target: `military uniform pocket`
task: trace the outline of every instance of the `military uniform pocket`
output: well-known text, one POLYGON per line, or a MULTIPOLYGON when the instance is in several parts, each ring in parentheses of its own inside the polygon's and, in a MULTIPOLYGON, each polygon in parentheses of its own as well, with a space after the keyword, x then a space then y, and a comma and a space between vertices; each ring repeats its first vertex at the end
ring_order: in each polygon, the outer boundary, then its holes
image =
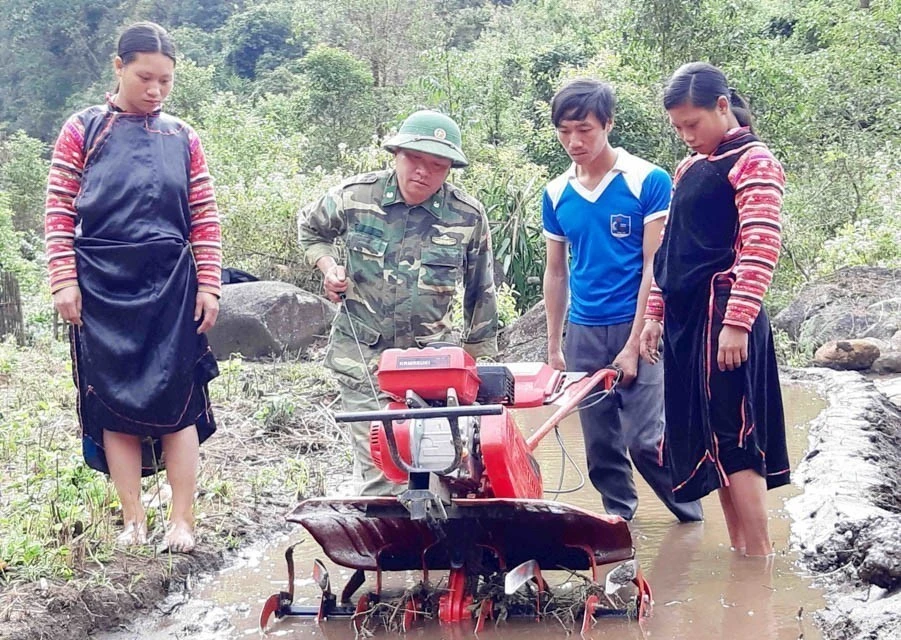
POLYGON ((420 284, 422 288, 436 292, 442 292, 453 291, 458 280, 463 261, 463 254, 459 246, 448 247, 428 246, 423 248, 421 256, 420 284))
POLYGON ((377 282, 383 280, 385 255, 388 244, 386 240, 370 234, 357 231, 347 234, 346 247, 348 251, 348 265, 352 279, 357 282, 377 282))

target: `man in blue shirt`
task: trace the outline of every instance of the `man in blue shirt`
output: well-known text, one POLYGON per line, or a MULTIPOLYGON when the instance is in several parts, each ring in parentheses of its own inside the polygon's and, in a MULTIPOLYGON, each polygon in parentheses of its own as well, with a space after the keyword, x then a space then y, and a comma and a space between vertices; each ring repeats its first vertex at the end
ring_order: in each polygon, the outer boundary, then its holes
POLYGON ((547 250, 544 289, 548 327, 548 363, 557 369, 592 372, 612 364, 624 373, 617 396, 591 406, 590 395, 580 410, 590 480, 600 493, 606 512, 632 520, 638 501, 627 450, 636 468, 671 512, 682 521, 702 520, 700 502, 676 503, 664 447, 663 364, 650 365, 639 361, 639 337, 652 276, 653 260, 669 208, 671 181, 665 170, 610 144, 608 137, 614 123, 615 98, 609 84, 582 78, 568 83, 553 97, 551 108, 558 139, 573 162, 571 168, 547 184, 543 198, 543 223, 547 250), (562 338, 568 302, 569 310, 565 346, 562 338))

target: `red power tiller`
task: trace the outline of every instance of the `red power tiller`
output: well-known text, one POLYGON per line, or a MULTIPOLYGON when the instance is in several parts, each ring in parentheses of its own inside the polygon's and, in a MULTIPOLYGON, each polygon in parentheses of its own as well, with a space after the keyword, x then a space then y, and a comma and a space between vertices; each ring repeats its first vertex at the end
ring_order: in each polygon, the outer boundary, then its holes
POLYGON ((437 601, 437 616, 443 624, 475 619, 476 632, 503 607, 504 615, 540 618, 548 612, 553 596, 541 572, 551 570, 590 571, 580 608, 583 634, 596 616, 631 615, 640 619, 650 611, 651 592, 638 567, 627 521, 545 499, 540 467, 533 454, 540 441, 582 402, 599 401, 615 391, 620 372, 605 368, 591 375, 558 371, 543 363, 479 365, 460 347, 446 346, 420 349, 389 349, 381 356, 377 376, 380 389, 394 399, 381 411, 335 414, 338 422, 371 421, 370 446, 374 463, 401 491, 394 497, 319 498, 303 501, 287 517, 307 529, 334 563, 355 570, 339 597, 331 592, 329 575, 321 561, 314 561, 313 575, 322 592, 318 607, 294 605, 293 546, 286 551, 289 579, 288 590, 272 595, 265 603, 259 622, 264 630, 271 616, 311 616, 318 620, 350 616, 358 630, 365 612, 391 595, 381 587, 383 571, 422 571, 421 589, 403 591, 397 605, 403 613, 403 631, 437 601), (527 439, 519 429, 510 410, 544 406, 554 405, 558 409, 527 439), (448 571, 447 582, 439 595, 430 587, 429 572, 448 571), (366 581, 366 571, 375 573, 375 586, 354 600, 354 595, 366 581), (513 603, 503 598, 525 591, 530 595, 513 603), (629 595, 612 597, 624 585, 629 595), (492 581, 504 588, 485 589, 492 581))

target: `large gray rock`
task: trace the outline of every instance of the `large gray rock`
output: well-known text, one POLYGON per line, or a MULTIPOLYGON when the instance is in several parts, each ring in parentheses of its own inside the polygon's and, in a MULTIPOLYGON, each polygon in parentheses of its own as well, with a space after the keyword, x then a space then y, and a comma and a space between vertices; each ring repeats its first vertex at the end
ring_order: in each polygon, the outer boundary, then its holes
POLYGON ((519 318, 505 331, 501 341, 502 360, 506 362, 546 362, 547 356, 547 329, 545 305, 543 300, 535 305, 519 318))
POLYGON ((901 373, 901 351, 882 353, 872 365, 871 368, 874 373, 881 374, 886 374, 901 373))
POLYGON ((863 558, 856 563, 858 567, 858 574, 862 580, 891 591, 901 585, 901 515, 893 515, 875 519, 862 529, 857 545, 857 554, 863 558))
POLYGON ((290 284, 274 281, 258 281, 224 286, 217 323, 209 333, 210 344, 217 358, 225 359, 236 352, 249 359, 295 354, 303 351, 318 339, 326 336, 337 308, 326 300, 290 284))
POLYGON ((880 354, 879 348, 865 340, 839 340, 826 343, 815 352, 813 365, 839 370, 866 370, 876 361, 880 354))
POLYGON ((901 269, 893 269, 873 267, 848 267, 837 271, 829 277, 809 285, 781 312, 773 320, 774 327, 783 330, 801 345, 815 350, 827 342, 834 340, 870 337, 888 340, 901 329, 901 269))

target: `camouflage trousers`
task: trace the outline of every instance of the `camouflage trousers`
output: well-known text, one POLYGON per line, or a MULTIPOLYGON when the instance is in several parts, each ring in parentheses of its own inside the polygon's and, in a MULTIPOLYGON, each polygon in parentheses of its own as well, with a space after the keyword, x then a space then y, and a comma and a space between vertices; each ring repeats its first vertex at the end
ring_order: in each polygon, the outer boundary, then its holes
MULTIPOLYGON (((356 343, 339 332, 333 332, 324 364, 332 370, 339 387, 342 409, 346 412, 371 411, 383 408, 389 399, 387 395, 380 393, 375 375, 379 354, 385 349, 363 344, 358 347, 356 343)), ((357 495, 395 495, 405 488, 388 480, 372 461, 369 442, 370 422, 353 422, 346 423, 353 450, 353 470, 354 490, 357 495)))

